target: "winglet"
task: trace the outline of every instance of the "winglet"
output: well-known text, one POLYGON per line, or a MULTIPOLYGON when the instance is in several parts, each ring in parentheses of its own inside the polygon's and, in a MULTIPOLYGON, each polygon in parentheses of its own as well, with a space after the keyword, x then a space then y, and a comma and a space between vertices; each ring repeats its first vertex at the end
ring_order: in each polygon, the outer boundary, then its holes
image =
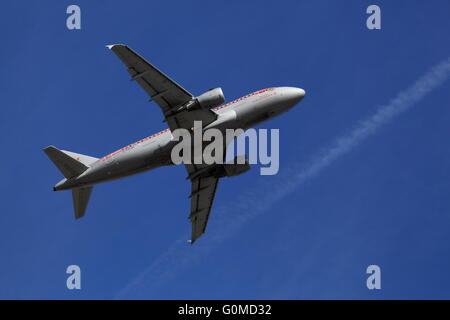
POLYGON ((122 44, 112 44, 110 45, 106 45, 106 49, 107 48, 111 50, 113 47, 118 46, 126 46, 122 44))

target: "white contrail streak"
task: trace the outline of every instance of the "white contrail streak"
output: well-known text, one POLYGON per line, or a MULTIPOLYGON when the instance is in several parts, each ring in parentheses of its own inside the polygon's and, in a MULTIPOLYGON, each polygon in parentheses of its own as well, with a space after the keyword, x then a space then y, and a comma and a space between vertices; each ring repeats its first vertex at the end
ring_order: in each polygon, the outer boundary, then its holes
POLYGON ((268 211, 273 204, 293 191, 309 179, 315 176, 341 156, 347 153, 356 147, 365 139, 376 132, 382 126, 391 121, 398 115, 409 109, 423 99, 426 95, 446 81, 450 75, 450 57, 432 68, 408 88, 400 92, 396 97, 386 104, 379 107, 373 115, 361 121, 349 132, 339 137, 312 158, 308 164, 295 164, 284 170, 283 176, 268 184, 260 183, 261 187, 241 195, 233 204, 215 211, 215 216, 210 223, 208 237, 205 241, 200 241, 190 248, 186 248, 185 241, 178 240, 164 253, 160 256, 146 269, 133 279, 117 293, 116 298, 122 298, 129 295, 141 295, 146 298, 150 298, 155 289, 166 280, 172 278, 182 269, 193 265, 205 254, 228 238, 244 225, 249 220, 268 211), (146 290, 141 290, 146 282, 146 290))

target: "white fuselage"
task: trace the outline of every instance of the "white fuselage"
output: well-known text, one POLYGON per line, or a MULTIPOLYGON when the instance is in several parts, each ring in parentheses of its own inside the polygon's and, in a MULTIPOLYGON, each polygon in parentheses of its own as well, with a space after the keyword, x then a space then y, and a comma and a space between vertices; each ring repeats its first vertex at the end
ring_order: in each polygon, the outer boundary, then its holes
MULTIPOLYGON (((171 158, 171 150, 177 142, 173 138, 171 130, 167 129, 143 139, 114 152, 90 164, 88 169, 79 176, 71 179, 64 179, 55 186, 54 190, 66 190, 95 184, 117 179, 162 166, 173 165, 171 158)), ((290 109, 302 99, 305 93, 302 89, 291 87, 278 87, 258 91, 213 109, 218 115, 218 119, 205 128, 216 128, 220 130, 241 128, 245 130, 257 124, 274 117, 290 109)))

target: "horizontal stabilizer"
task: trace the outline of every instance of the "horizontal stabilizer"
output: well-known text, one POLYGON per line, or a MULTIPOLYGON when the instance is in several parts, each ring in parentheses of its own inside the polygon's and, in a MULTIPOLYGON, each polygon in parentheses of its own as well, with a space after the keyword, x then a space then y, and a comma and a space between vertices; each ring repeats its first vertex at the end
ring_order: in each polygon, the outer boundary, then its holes
POLYGON ((93 188, 91 185, 90 187, 86 187, 74 189, 72 191, 73 204, 74 206, 75 218, 78 219, 84 216, 90 197, 93 188))
POLYGON ((86 165, 79 161, 78 161, 67 154, 58 149, 53 146, 50 146, 44 149, 44 151, 47 155, 67 179, 69 179, 78 176, 89 168, 86 165))
POLYGON ((60 150, 76 160, 87 166, 88 166, 99 159, 94 157, 93 157, 76 153, 74 152, 64 150, 60 150))

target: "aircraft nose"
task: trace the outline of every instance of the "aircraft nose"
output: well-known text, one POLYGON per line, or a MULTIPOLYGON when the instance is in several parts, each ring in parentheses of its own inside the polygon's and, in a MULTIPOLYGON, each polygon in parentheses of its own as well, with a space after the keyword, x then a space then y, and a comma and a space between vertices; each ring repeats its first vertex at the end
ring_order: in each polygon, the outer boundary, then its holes
POLYGON ((293 87, 289 87, 285 89, 285 95, 287 99, 292 105, 293 106, 295 105, 302 100, 306 93, 304 89, 300 88, 293 87))
POLYGON ((303 98, 304 97, 306 93, 304 89, 300 88, 293 88, 296 90, 297 94, 300 98, 303 98))

